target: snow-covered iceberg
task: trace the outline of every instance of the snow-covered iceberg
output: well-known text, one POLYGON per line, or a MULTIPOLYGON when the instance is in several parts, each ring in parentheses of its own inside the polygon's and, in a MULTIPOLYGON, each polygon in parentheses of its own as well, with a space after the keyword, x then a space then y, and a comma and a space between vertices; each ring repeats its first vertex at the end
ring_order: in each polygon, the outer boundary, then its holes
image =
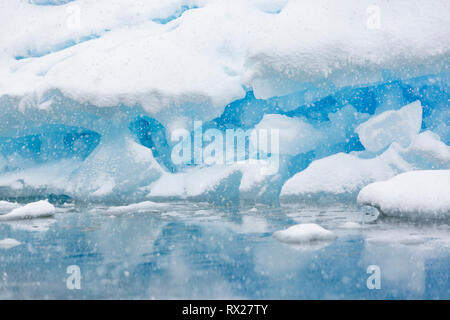
POLYGON ((54 215, 55 211, 55 207, 47 201, 41 200, 42 201, 33 202, 21 207, 17 208, 6 214, 0 215, 0 221, 7 221, 38 218, 46 217, 50 217, 54 215))
MULTIPOLYGON (((299 200, 312 199, 316 202, 322 195, 329 199, 355 199, 358 192, 365 186, 373 182, 385 180, 403 172, 420 169, 445 169, 450 168, 450 146, 440 140, 439 136, 430 131, 425 131, 419 134, 414 135, 410 132, 405 131, 405 135, 394 136, 394 132, 399 133, 401 129, 397 128, 380 134, 379 129, 374 127, 372 132, 369 125, 363 130, 374 138, 377 134, 390 135, 384 143, 388 143, 389 147, 379 155, 367 151, 346 153, 340 153, 314 161, 304 170, 298 173, 284 183, 280 196, 282 200, 299 200)), ((378 121, 377 118, 388 116, 391 111, 386 111, 387 115, 383 113, 370 119, 378 121)), ((407 108, 419 106, 413 103, 396 112, 405 112, 407 108)), ((415 127, 414 131, 418 131, 420 122, 415 127)))
POLYGON ((337 237, 331 231, 327 230, 320 226, 316 224, 312 223, 307 223, 295 225, 290 227, 285 230, 276 231, 273 235, 276 239, 283 242, 297 244, 301 244, 319 242, 327 242, 335 240, 337 237))
MULTIPOLYGON (((449 89, 450 76, 449 3, 445 0, 411 0, 387 1, 352 0, 340 1, 250 0, 246 1, 188 0, 153 1, 97 0, 12 0, 0 2, 0 199, 12 200, 37 196, 124 204, 152 200, 182 199, 227 203, 243 200, 272 203, 285 198, 298 199, 320 195, 351 195, 353 201, 360 189, 372 182, 387 179, 402 172, 419 169, 448 169, 450 136, 449 89), (259 160, 256 164, 236 159, 235 163, 210 163, 200 156, 219 140, 205 138, 209 129, 217 137, 231 130, 249 133, 243 144, 258 150, 241 152, 247 160, 259 160), (179 163, 173 159, 173 152, 180 144, 180 131, 190 142, 192 159, 179 163), (248 131, 279 132, 264 143, 248 131), (275 169, 269 175, 262 162, 276 158, 275 169), (204 135, 198 141, 197 131, 204 135)), ((227 141, 221 145, 225 149, 231 144, 227 141)))
POLYGON ((370 184, 362 189, 358 196, 358 203, 362 205, 367 205, 375 207, 383 214, 389 216, 396 216, 410 218, 429 218, 450 217, 450 170, 418 170, 404 173, 386 181, 382 181, 370 184))
POLYGON ((133 213, 138 212, 151 212, 155 210, 156 209, 157 210, 163 206, 165 204, 148 201, 144 201, 144 202, 135 203, 128 205, 124 206, 120 206, 110 207, 105 210, 105 213, 113 215, 119 215, 121 214, 133 212, 133 213))

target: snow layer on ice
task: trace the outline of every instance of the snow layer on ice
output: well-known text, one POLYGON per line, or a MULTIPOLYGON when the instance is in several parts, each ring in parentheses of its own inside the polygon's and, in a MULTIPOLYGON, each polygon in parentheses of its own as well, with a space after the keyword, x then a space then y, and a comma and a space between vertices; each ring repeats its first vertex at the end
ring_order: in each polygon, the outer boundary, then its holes
POLYGON ((210 119, 221 114, 226 104, 245 96, 244 87, 253 88, 256 98, 267 98, 299 91, 309 91, 309 101, 313 101, 345 86, 367 84, 383 80, 383 70, 387 69, 397 77, 411 77, 447 70, 450 45, 448 39, 449 21, 447 15, 449 3, 444 0, 419 1, 377 1, 383 19, 381 27, 374 30, 367 26, 367 9, 372 1, 349 0, 338 3, 332 0, 298 1, 202 1, 177 0, 165 1, 142 1, 79 0, 56 6, 38 6, 25 1, 13 0, 1 3, 0 18, 3 22, 0 37, 0 78, 9 80, 0 83, 0 95, 20 95, 35 93, 39 96, 52 89, 59 89, 68 97, 99 106, 140 105, 164 124, 175 116, 195 116, 201 119, 210 119), (164 25, 159 22, 183 10, 187 8, 182 15, 164 25), (74 12, 71 8, 79 8, 79 23, 72 23, 74 12))
POLYGON ((386 181, 376 182, 365 187, 361 190, 358 196, 358 203, 362 205, 369 205, 377 208, 381 213, 389 216, 412 217, 419 217, 426 218, 444 216, 450 216, 450 170, 420 170, 403 173, 386 181))
POLYGON ((327 230, 317 224, 309 223, 300 224, 289 227, 288 229, 274 232, 273 236, 278 240, 282 242, 298 244, 306 243, 311 242, 328 241, 332 241, 336 239, 336 237, 331 231, 327 230))
POLYGON ((201 197, 207 197, 212 196, 217 199, 224 198, 237 197, 237 194, 242 174, 235 166, 217 165, 216 166, 196 168, 191 169, 184 172, 173 174, 169 173, 165 174, 149 186, 148 198, 156 198, 163 197, 181 199, 193 199, 201 197))
POLYGON ((144 202, 135 203, 128 205, 124 206, 120 206, 110 207, 106 210, 106 213, 111 214, 120 214, 132 212, 150 212, 155 209, 166 205, 167 204, 153 202, 151 201, 142 201, 144 202))
POLYGON ((22 207, 17 208, 6 214, 0 216, 0 221, 6 221, 26 219, 30 219, 44 217, 48 217, 53 216, 55 211, 55 207, 47 201, 42 200, 36 202, 30 203, 22 207))
POLYGON ((59 195, 86 200, 118 202, 139 202, 153 197, 212 200, 223 199, 278 200, 278 196, 299 196, 321 193, 345 194, 358 192, 364 185, 413 169, 449 169, 449 53, 449 2, 444 0, 377 1, 381 20, 378 28, 368 24, 370 0, 331 1, 201 0, 136 1, 114 0, 12 0, 0 2, 0 150, 0 194, 1 198, 59 195), (192 131, 192 120, 203 120, 204 129, 280 129, 279 172, 271 176, 260 174, 261 166, 235 164, 230 166, 176 165, 172 162, 170 134, 181 127, 192 131))

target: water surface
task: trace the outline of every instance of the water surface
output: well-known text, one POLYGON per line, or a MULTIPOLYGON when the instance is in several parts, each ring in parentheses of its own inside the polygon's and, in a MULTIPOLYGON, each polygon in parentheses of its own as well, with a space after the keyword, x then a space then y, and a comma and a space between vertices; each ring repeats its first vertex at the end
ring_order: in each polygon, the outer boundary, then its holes
POLYGON ((391 221, 374 222, 374 215, 358 208, 341 205, 318 207, 287 205, 277 208, 262 207, 218 208, 206 204, 172 203, 141 212, 126 212, 112 214, 100 205, 59 209, 54 218, 0 223, 0 239, 13 238, 22 243, 10 249, 0 248, 0 299, 66 299, 70 298, 107 299, 237 299, 416 299, 450 299, 450 225, 444 222, 430 223, 391 221), (314 222, 336 233, 338 237, 333 243, 299 247, 281 243, 272 237, 273 232, 302 222, 314 222), (81 272, 81 290, 67 288, 67 267, 77 265, 81 272), (377 265, 381 272, 381 289, 367 289, 367 267, 377 265))

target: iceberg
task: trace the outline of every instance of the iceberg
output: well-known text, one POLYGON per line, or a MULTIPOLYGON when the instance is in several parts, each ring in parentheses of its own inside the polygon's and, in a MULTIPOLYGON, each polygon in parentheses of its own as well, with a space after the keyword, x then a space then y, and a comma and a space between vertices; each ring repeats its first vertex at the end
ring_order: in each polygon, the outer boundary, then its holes
POLYGON ((450 170, 417 170, 398 175, 388 180, 373 183, 366 186, 360 192, 357 200, 360 205, 368 205, 377 208, 381 214, 388 216, 430 219, 428 218, 450 217, 450 170))
POLYGON ((104 203, 110 205, 148 201, 183 200, 235 204, 240 200, 274 204, 286 199, 351 197, 352 202, 363 186, 412 170, 449 169, 449 58, 450 54, 448 4, 446 0, 378 1, 377 5, 383 14, 380 28, 367 25, 367 9, 371 1, 348 0, 338 4, 330 0, 309 1, 267 0, 237 1, 191 0, 150 1, 98 0, 13 0, 0 3, 0 80, 0 199, 15 201, 21 198, 50 198, 54 195, 76 201, 104 203), (203 162, 196 155, 207 153, 217 141, 205 138, 197 144, 196 131, 224 134, 229 130, 278 132, 275 151, 251 135, 243 141, 244 150, 233 150, 244 156, 247 163, 222 164, 203 162), (190 141, 192 162, 174 162, 173 153, 180 142, 174 139, 181 130, 190 141), (267 174, 262 163, 270 158, 279 160, 275 170, 267 174))
POLYGON ((165 204, 148 201, 144 201, 144 202, 135 203, 128 205, 124 206, 120 206, 110 207, 104 211, 108 214, 116 215, 133 212, 152 212, 152 210, 158 209, 164 206, 166 206, 165 204))
POLYGON ((17 220, 38 218, 45 217, 50 217, 54 215, 55 211, 55 207, 47 201, 41 200, 42 201, 33 202, 26 205, 22 207, 17 208, 6 214, 0 215, 0 221, 6 221, 17 220))
POLYGON ((328 242, 335 240, 337 238, 331 231, 327 230, 320 226, 316 224, 310 223, 305 223, 292 226, 284 230, 274 232, 273 236, 278 240, 283 242, 297 244, 301 244, 315 242, 319 242, 323 241, 328 242))
POLYGON ((164 175, 153 183, 148 188, 148 193, 147 197, 150 199, 170 199, 177 200, 184 199, 202 201, 209 201, 213 203, 226 203, 235 202, 239 196, 239 187, 242 174, 236 167, 232 166, 221 165, 204 168, 195 168, 181 173, 171 174, 169 173, 164 175))
POLYGON ((295 201, 309 199, 316 201, 323 197, 333 200, 339 199, 344 200, 355 199, 361 189, 372 182, 386 180, 404 172, 420 169, 446 169, 450 167, 450 146, 440 140, 439 136, 429 131, 425 131, 413 137, 411 143, 405 148, 395 141, 388 149, 378 156, 368 155, 364 152, 340 153, 314 161, 304 170, 296 174, 285 182, 281 190, 280 197, 282 201, 295 201))

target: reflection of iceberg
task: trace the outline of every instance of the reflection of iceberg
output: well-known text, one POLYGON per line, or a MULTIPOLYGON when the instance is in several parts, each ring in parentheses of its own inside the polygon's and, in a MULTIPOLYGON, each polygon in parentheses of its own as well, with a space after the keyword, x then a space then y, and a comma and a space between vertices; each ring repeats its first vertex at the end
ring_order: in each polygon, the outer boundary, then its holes
POLYGON ((358 195, 358 203, 362 205, 369 205, 377 208, 382 214, 390 216, 431 218, 436 217, 450 217, 450 170, 435 170, 419 171, 421 170, 404 173, 386 181, 377 182, 364 187, 358 195))
POLYGON ((336 239, 336 237, 331 231, 327 230, 316 224, 310 223, 305 223, 292 226, 284 230, 277 231, 273 235, 278 241, 294 244, 311 244, 313 245, 319 242, 330 242, 336 239))
MULTIPOLYGON (((424 256, 411 253, 414 249, 399 245, 377 245, 368 243, 365 246, 359 263, 364 266, 375 265, 379 266, 381 271, 381 283, 382 289, 392 292, 395 299, 396 288, 402 288, 402 290, 409 291, 410 297, 414 297, 418 298, 422 297, 425 292, 425 276, 424 256), (414 260, 410 259, 414 256, 414 260)), ((401 291, 396 294, 401 295, 401 291)))
POLYGON ((20 206, 18 203, 14 203, 6 201, 0 201, 0 214, 4 214, 8 213, 12 210, 20 206))

